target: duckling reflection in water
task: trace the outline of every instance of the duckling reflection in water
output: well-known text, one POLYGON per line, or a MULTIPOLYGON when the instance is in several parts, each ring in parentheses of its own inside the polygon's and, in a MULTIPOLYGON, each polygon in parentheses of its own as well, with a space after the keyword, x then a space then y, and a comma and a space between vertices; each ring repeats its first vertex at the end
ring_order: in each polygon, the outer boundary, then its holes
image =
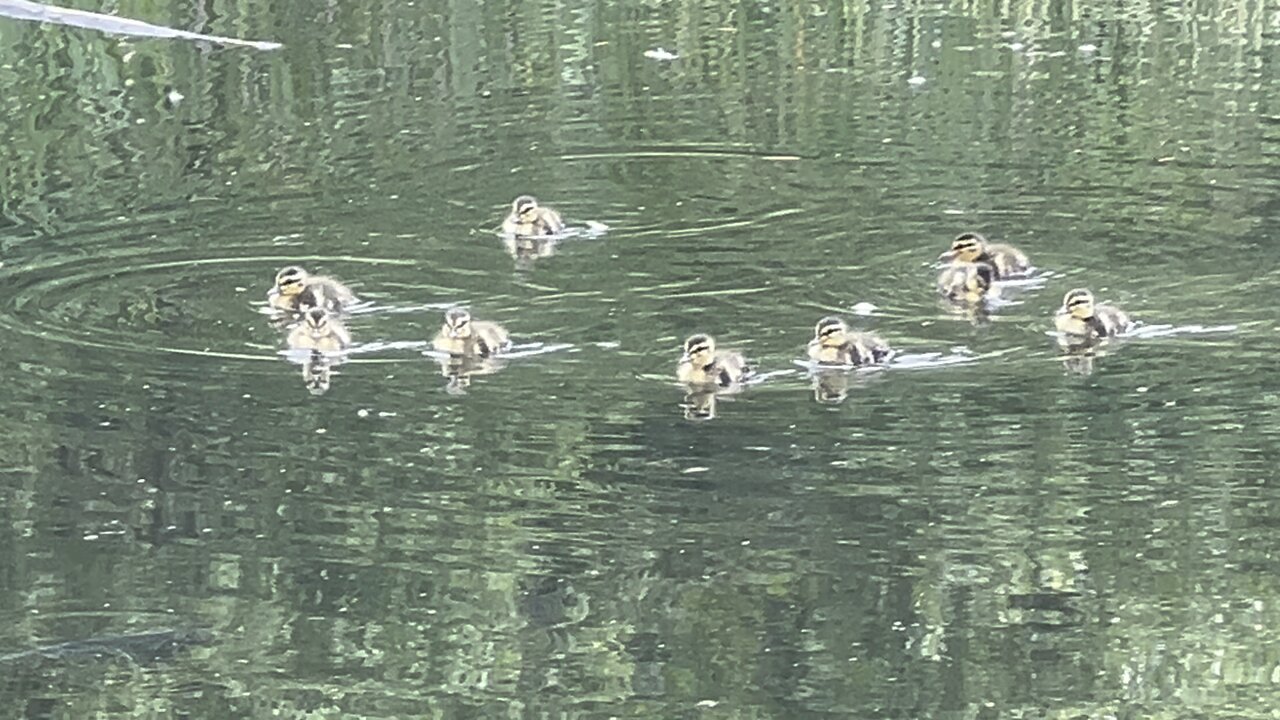
POLYGON ((687 385, 728 388, 737 386, 750 375, 751 369, 743 355, 735 351, 717 350, 714 338, 704 334, 690 336, 684 343, 684 352, 677 366, 677 380, 687 385))
POLYGON ((1010 245, 990 243, 979 233, 965 232, 956 237, 950 249, 939 256, 939 260, 962 263, 984 263, 990 266, 994 273, 993 279, 1003 279, 1028 273, 1031 267, 1028 257, 1020 250, 1010 245))
POLYGON ((1091 375, 1095 368, 1095 356, 1093 348, 1080 347, 1076 348, 1063 348, 1067 351, 1063 358, 1063 364, 1066 371, 1070 373, 1084 376, 1091 375))
POLYGON ((441 375, 447 379, 445 388, 447 393, 454 395, 463 395, 471 385, 472 376, 494 374, 505 366, 504 361, 498 358, 470 356, 452 356, 440 358, 441 375))
POLYGON ((332 313, 321 307, 309 307, 304 311, 302 319, 286 336, 286 344, 292 351, 311 351, 303 365, 303 376, 305 385, 312 394, 317 395, 327 392, 330 387, 333 366, 341 361, 341 354, 351 345, 351 336, 340 320, 332 313))
POLYGON ((841 317, 828 316, 819 320, 815 326, 814 337, 808 344, 808 355, 811 360, 823 365, 860 366, 883 363, 891 357, 893 352, 890 346, 875 333, 852 331, 841 317))
POLYGON ((343 312, 356 302, 356 296, 347 286, 330 277, 310 274, 299 266, 289 266, 282 269, 276 274, 274 287, 268 292, 268 302, 273 308, 287 312, 300 312, 309 307, 319 307, 332 312, 343 312))
POLYGON ((513 201, 511 211, 503 222, 502 229, 505 234, 516 236, 537 236, 554 235, 563 231, 564 224, 559 214, 550 208, 539 205, 537 199, 529 195, 521 195, 513 201))
POLYGON ((509 334, 502 326, 491 322, 474 321, 468 309, 457 307, 446 310, 443 325, 433 340, 433 346, 436 351, 459 357, 488 358, 505 352, 510 346, 509 334))
POLYGON ((692 389, 685 395, 681 404, 685 419, 695 421, 704 421, 714 419, 717 415, 717 389, 692 389))
POLYGON ((333 359, 318 351, 313 351, 303 366, 303 377, 305 386, 312 395, 321 395, 330 390, 333 359))
POLYGON ((532 267, 537 260, 555 255, 559 240, 554 236, 547 235, 543 236, 521 235, 510 233, 504 233, 503 237, 504 245, 509 255, 515 260, 515 264, 518 269, 526 269, 532 267))
POLYGON ((812 373, 812 388, 815 401, 822 404, 839 404, 847 399, 850 383, 850 373, 845 371, 822 370, 812 373))
POLYGON ((1092 344, 1107 338, 1114 337, 1125 332, 1132 327, 1132 322, 1127 314, 1114 306, 1096 303, 1093 295, 1088 289, 1078 288, 1066 292, 1062 306, 1056 313, 1054 319, 1060 342, 1065 347, 1071 347, 1092 344))

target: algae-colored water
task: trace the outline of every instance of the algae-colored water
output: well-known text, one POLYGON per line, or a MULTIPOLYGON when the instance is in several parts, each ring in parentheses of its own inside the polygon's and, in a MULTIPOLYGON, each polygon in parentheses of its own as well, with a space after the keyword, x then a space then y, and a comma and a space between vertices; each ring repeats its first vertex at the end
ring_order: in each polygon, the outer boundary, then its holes
POLYGON ((1280 436, 1276 297, 1280 297, 1280 27, 1273 7, 1243 0, 1168 7, 1133 3, 487 3, 355 1, 76 5, 194 32, 284 42, 273 54, 0 20, 0 471, 0 653, 165 628, 209 628, 214 640, 150 663, 120 657, 50 666, 0 682, 0 717, 579 718, 1267 718, 1280 701, 1280 489, 1274 479, 1280 436), (311 395, 261 305, 276 269, 292 262, 346 279, 368 303, 348 321, 359 350, 334 371, 328 393, 311 395), (948 311, 932 293, 935 256, 967 229, 1019 245, 1040 270, 982 322, 948 311), (1111 346, 1087 368, 1066 367, 1048 331, 1063 292, 1084 285, 1151 326, 1234 326, 1218 333, 1156 332, 1111 346), (704 331, 755 359, 768 379, 717 401, 711 421, 691 422, 684 390, 670 382, 684 336, 704 331), (459 388, 423 350, 447 306, 461 303, 512 331, 519 355, 459 388), (797 364, 817 318, 835 312, 890 339, 909 361, 883 371, 814 378, 797 364), (495 231, 513 197, 527 191, 560 210, 576 231, 552 247, 509 249, 495 231))

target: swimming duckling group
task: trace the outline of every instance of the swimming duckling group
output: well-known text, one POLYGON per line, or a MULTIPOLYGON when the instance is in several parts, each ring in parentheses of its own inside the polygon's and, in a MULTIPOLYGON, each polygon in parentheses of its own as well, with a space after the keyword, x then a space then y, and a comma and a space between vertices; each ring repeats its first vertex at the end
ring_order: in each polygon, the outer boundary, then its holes
MULTIPOLYGON (((967 232, 959 235, 939 258, 944 264, 937 276, 936 287, 942 297, 961 308, 980 309, 997 291, 997 281, 1025 277, 1033 270, 1027 254, 1010 245, 990 243, 978 233, 967 232)), ((846 369, 886 364, 893 356, 895 350, 875 333, 854 330, 840 317, 828 316, 816 321, 813 338, 807 345, 807 355, 815 369, 846 369)), ((1090 290, 1078 288, 1068 292, 1053 319, 1061 347, 1072 352, 1088 351, 1102 341, 1124 333, 1133 325, 1128 315, 1113 306, 1096 303, 1090 290)), ((711 387, 730 388, 750 378, 752 369, 746 359, 736 351, 717 349, 714 338, 704 333, 686 339, 683 355, 677 366, 677 379, 694 390, 711 387)))
MULTIPOLYGON (((295 320, 284 339, 289 349, 311 353, 303 371, 308 388, 315 394, 329 389, 329 370, 352 344, 343 320, 357 301, 355 293, 335 278, 311 274, 296 265, 280 269, 268 294, 269 307, 295 320)), ((1026 253, 1008 244, 990 243, 979 233, 962 232, 938 258, 943 264, 936 278, 936 289, 943 298, 961 309, 978 310, 997 295, 1000 281, 1026 277, 1034 270, 1026 253)), ((512 347, 509 333, 496 323, 474 319, 468 309, 456 306, 445 311, 442 325, 430 343, 440 358, 451 389, 464 389, 471 374, 495 371, 497 360, 512 347)), ((687 338, 676 366, 676 380, 688 388, 690 417, 714 417, 715 394, 736 391, 753 376, 754 368, 742 353, 718 347, 713 336, 700 332, 687 338)), ((841 317, 827 316, 817 320, 806 353, 812 368, 827 375, 817 390, 823 399, 843 399, 845 383, 831 383, 829 371, 886 365, 896 353, 889 343, 874 332, 855 330, 841 317)), ((1097 303, 1089 289, 1077 288, 1067 292, 1053 319, 1060 346, 1071 353, 1089 352, 1101 342, 1126 332, 1133 325, 1128 315, 1114 306, 1097 303)), ((567 228, 559 213, 526 194, 515 199, 501 227, 508 244, 553 239, 567 228)))

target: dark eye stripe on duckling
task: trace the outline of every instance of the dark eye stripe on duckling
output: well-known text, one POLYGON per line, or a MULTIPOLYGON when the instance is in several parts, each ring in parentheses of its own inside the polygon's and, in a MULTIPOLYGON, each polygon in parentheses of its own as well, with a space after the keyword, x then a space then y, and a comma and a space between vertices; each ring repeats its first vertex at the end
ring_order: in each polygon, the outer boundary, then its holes
POLYGON ((826 337, 844 330, 843 322, 836 318, 824 318, 818 321, 816 328, 816 334, 820 337, 826 337))

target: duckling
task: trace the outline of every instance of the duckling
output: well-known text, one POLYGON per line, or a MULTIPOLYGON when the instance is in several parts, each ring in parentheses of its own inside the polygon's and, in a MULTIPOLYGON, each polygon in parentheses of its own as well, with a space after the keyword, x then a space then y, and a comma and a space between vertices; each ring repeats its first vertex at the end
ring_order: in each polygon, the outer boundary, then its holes
POLYGON ((717 350, 714 338, 704 334, 690 336, 684 343, 684 353, 677 366, 677 380, 688 385, 714 385, 722 387, 729 387, 738 384, 751 374, 751 369, 743 355, 735 351, 717 350))
POLYGON ((890 358, 893 352, 889 345, 877 335, 867 332, 853 332, 841 318, 829 316, 819 320, 815 327, 815 337, 808 345, 808 354, 811 360, 823 364, 859 366, 880 363, 890 358))
POLYGON ((293 350, 312 350, 324 353, 334 353, 344 351, 351 343, 350 334, 340 320, 331 312, 322 307, 309 307, 304 311, 302 321, 288 333, 286 343, 293 350))
POLYGON ((1055 313, 1055 325, 1057 330, 1065 336, 1064 340, 1078 342, 1113 337, 1127 330, 1133 325, 1128 315, 1114 306, 1103 304, 1096 304, 1092 293, 1088 289, 1078 288, 1065 293, 1062 307, 1055 313))
POLYGON ((275 276, 275 285, 268 294, 268 301, 272 307, 288 312, 298 312, 308 307, 321 307, 332 312, 341 312, 356 302, 356 297, 350 289, 340 282, 327 276, 312 275, 299 266, 289 266, 280 270, 275 276))
POLYGON ((1027 273, 1031 266, 1028 257, 1021 251, 1011 245, 988 243, 986 239, 978 233, 966 232, 956 237, 950 249, 940 255, 938 259, 962 262, 979 262, 989 264, 995 272, 994 279, 1003 279, 1013 276, 1027 273))
POLYGON ((446 312, 443 326, 432 342, 435 350, 457 356, 472 356, 485 358, 504 352, 510 345, 509 333, 496 323, 474 321, 469 311, 463 308, 451 308, 446 312))
POLYGON ((534 196, 522 195, 513 200, 511 211, 503 222, 503 233, 519 236, 554 235, 564 230, 564 224, 559 213, 549 208, 540 206, 534 196))
POLYGON ((936 282, 938 291, 951 302, 977 304, 993 293, 996 274, 991 265, 986 263, 966 262, 954 262, 941 269, 936 282))

